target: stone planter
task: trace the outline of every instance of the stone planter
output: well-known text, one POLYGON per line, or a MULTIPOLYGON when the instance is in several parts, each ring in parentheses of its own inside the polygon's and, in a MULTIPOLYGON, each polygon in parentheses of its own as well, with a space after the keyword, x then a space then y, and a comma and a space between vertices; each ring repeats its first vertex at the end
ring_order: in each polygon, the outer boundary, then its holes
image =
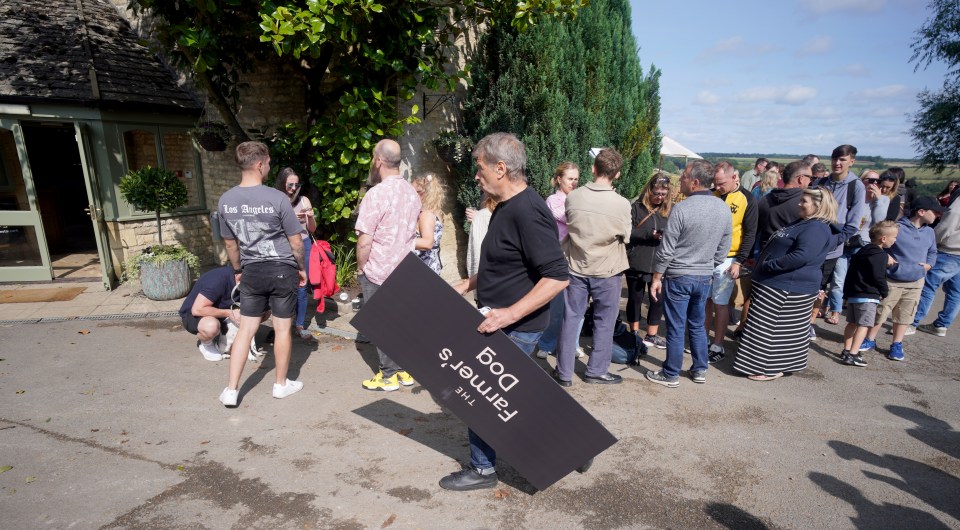
POLYGON ((191 275, 190 270, 185 260, 177 260, 162 263, 158 265, 148 262, 141 263, 140 280, 142 291, 147 298, 159 301, 176 299, 184 297, 189 293, 191 286, 191 275))

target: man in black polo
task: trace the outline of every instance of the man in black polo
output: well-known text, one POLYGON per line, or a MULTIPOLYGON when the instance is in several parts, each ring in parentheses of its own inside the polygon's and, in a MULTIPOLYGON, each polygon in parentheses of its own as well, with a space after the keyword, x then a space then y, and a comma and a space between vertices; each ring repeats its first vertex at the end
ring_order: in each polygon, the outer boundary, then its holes
MULTIPOLYGON (((555 221, 541 196, 527 185, 525 173, 526 157, 524 144, 512 134, 495 133, 480 140, 472 153, 478 169, 475 178, 484 192, 497 201, 481 250, 478 274, 454 286, 462 295, 476 288, 479 306, 490 308, 477 330, 481 333, 491 333, 502 329, 527 356, 532 354, 548 322, 548 303, 568 285, 568 267, 559 244, 555 221)), ((440 483, 441 488, 460 491, 494 487, 498 481, 495 469, 496 451, 469 429, 470 467, 443 478, 440 483)))

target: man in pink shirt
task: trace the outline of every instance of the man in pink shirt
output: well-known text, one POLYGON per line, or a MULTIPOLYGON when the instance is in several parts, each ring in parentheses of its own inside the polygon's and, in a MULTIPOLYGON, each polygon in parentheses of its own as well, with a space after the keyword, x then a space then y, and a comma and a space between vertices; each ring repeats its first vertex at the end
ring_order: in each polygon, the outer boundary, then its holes
MULTIPOLYGON (((387 139, 379 141, 373 151, 370 173, 370 183, 375 185, 365 194, 361 202, 355 227, 358 236, 357 247, 357 257, 360 283, 365 300, 369 301, 400 262, 414 247, 417 220, 421 210, 421 202, 413 186, 400 175, 401 152, 400 145, 392 140, 387 139)), ((395 391, 400 385, 409 386, 414 383, 413 378, 378 348, 380 370, 373 378, 362 382, 363 388, 374 391, 395 391)))

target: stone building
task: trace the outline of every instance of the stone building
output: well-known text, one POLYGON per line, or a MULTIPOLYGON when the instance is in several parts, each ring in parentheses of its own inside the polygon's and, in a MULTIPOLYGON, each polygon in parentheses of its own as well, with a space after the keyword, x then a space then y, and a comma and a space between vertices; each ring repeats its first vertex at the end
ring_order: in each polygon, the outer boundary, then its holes
MULTIPOLYGON (((120 197, 118 186, 123 174, 148 164, 174 170, 189 188, 189 205, 161 217, 164 243, 180 243, 201 257, 205 264, 223 263, 227 257, 210 221, 220 195, 238 182, 239 172, 233 161, 232 144, 223 152, 203 151, 188 132, 200 118, 218 120, 217 112, 184 80, 147 47, 135 30, 140 22, 126 8, 126 0, 27 0, 0 4, 0 281, 28 281, 97 276, 108 290, 117 284, 125 258, 158 241, 153 213, 137 211, 120 197)), ((465 238, 453 219, 455 188, 449 169, 436 155, 431 141, 439 131, 456 127, 460 88, 456 94, 421 92, 407 105, 418 104, 423 122, 407 128, 402 138, 405 177, 431 171, 447 184, 449 194, 444 209, 445 233, 441 248, 445 279, 452 280, 461 276, 465 238)), ((304 85, 296 74, 267 62, 244 79, 237 118, 244 129, 269 131, 281 124, 305 119, 304 85)), ((458 54, 470 48, 468 41, 460 40, 458 54)), ((461 54, 453 62, 464 64, 461 54)))

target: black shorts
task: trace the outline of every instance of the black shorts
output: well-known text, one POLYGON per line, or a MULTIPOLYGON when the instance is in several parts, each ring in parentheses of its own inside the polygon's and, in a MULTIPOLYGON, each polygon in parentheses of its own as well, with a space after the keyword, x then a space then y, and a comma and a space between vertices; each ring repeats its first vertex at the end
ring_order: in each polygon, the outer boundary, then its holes
POLYGON ((250 263, 244 267, 239 286, 240 300, 240 316, 255 317, 261 317, 269 308, 275 318, 291 318, 296 314, 297 292, 299 285, 299 275, 296 267, 285 263, 273 262, 250 263))
POLYGON ((821 285, 820 289, 823 291, 828 292, 833 274, 838 258, 834 258, 830 259, 826 259, 821 268, 822 274, 821 285))
MULTIPOLYGON (((197 317, 190 313, 181 316, 183 328, 190 333, 196 335, 198 332, 198 324, 203 317, 197 317)), ((221 334, 227 334, 227 318, 222 318, 220 319, 221 334)))

